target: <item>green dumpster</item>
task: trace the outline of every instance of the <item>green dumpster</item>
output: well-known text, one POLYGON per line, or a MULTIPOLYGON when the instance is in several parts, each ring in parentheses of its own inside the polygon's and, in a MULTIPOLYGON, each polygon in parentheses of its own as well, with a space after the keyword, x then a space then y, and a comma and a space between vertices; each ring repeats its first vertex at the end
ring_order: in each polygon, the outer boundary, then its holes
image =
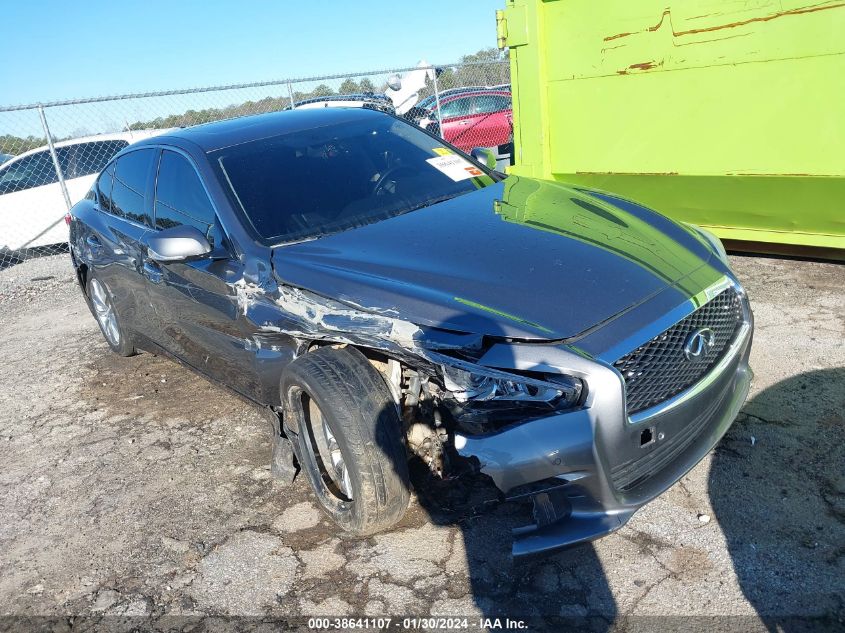
POLYGON ((551 179, 617 193, 656 209, 676 219, 704 226, 725 239, 776 245, 796 245, 845 250, 845 1, 691 0, 670 3, 665 0, 506 0, 506 9, 497 13, 499 45, 509 47, 514 112, 515 174, 551 179))

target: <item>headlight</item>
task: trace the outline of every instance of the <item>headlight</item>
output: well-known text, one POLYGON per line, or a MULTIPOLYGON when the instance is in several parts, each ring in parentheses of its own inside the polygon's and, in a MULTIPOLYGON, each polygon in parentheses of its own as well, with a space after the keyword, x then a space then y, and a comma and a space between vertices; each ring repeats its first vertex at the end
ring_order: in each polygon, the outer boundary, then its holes
POLYGON ((691 224, 687 224, 687 226, 699 233, 711 246, 714 251, 717 255, 725 264, 729 264, 726 251, 720 239, 714 234, 696 225, 691 224))
POLYGON ((512 378, 502 376, 503 372, 477 370, 469 371, 446 365, 440 367, 445 387, 458 402, 467 403, 488 403, 499 402, 549 405, 554 408, 567 408, 575 405, 580 397, 582 385, 580 380, 567 376, 551 376, 546 380, 537 380, 526 377, 512 378))

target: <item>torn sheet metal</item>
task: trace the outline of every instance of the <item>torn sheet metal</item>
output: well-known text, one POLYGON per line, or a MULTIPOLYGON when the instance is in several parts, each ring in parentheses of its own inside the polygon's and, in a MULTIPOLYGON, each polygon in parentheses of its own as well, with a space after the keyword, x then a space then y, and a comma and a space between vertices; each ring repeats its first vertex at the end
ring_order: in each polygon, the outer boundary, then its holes
POLYGON ((321 339, 344 343, 365 345, 384 350, 404 353, 419 351, 417 339, 422 339, 420 326, 382 313, 365 311, 292 286, 270 284, 266 287, 240 280, 235 286, 239 310, 261 333, 278 333, 300 338, 316 340, 321 339))

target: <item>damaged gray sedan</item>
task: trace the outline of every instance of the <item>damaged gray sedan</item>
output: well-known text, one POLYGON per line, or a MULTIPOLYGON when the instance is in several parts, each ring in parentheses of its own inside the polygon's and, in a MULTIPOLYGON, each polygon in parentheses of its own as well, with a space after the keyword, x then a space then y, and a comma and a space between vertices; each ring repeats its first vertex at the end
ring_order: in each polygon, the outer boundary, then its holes
POLYGON ((533 501, 533 522, 514 532, 514 554, 538 553, 600 537, 622 526, 638 508, 671 486, 716 445, 744 403, 752 376, 748 364, 753 327, 751 310, 717 237, 610 194, 500 173, 393 115, 362 109, 320 109, 276 113, 207 124, 139 142, 116 156, 70 215, 71 256, 81 288, 110 348, 124 356, 141 349, 162 352, 273 412, 273 473, 284 479, 300 468, 327 514, 345 531, 362 536, 389 528, 401 519, 409 502, 409 461, 424 465, 431 476, 447 480, 468 474, 491 479, 504 498, 533 501))

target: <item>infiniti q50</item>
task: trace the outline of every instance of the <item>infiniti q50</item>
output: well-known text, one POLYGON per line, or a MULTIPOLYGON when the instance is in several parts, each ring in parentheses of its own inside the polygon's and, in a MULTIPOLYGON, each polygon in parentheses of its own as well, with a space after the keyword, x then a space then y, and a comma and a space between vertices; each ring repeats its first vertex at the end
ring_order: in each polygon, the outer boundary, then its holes
POLYGON ((389 114, 366 109, 332 108, 288 111, 207 124, 143 140, 123 150, 105 167, 87 196, 70 211, 71 256, 80 286, 110 348, 125 357, 141 349, 162 351, 273 413, 273 469, 281 478, 298 471, 309 481, 322 508, 344 530, 360 536, 389 528, 401 519, 409 503, 409 461, 415 461, 446 482, 467 472, 493 482, 503 497, 533 500, 533 522, 515 533, 514 554, 536 553, 596 538, 621 527, 637 509, 677 481, 713 447, 734 419, 747 394, 751 377, 748 363, 753 325, 748 300, 715 236, 608 193, 497 173, 482 149, 469 156, 432 135, 389 114))

